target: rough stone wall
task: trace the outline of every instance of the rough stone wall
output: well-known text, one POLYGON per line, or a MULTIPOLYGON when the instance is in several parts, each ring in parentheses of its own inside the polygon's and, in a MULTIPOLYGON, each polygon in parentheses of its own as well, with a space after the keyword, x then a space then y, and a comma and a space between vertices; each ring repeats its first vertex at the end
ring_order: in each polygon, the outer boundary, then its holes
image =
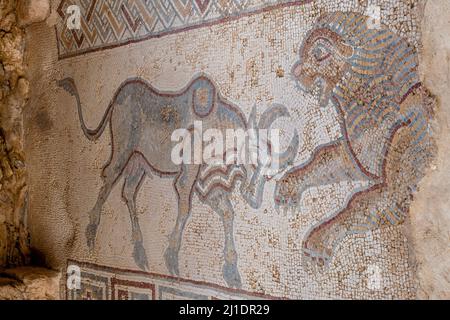
POLYGON ((430 0, 426 2, 422 24, 422 38, 421 67, 422 80, 438 99, 434 128, 436 135, 438 151, 437 156, 427 175, 420 185, 420 192, 415 197, 411 212, 411 233, 414 239, 413 244, 417 262, 418 297, 424 299, 450 299, 450 293, 450 155, 450 63, 450 2, 446 0, 430 0))
POLYGON ((20 267, 2 271, 0 268, 0 300, 59 300, 60 296, 60 282, 61 274, 58 272, 40 268, 32 267, 20 267))
POLYGON ((22 113, 28 96, 29 84, 25 77, 25 69, 23 60, 24 48, 24 30, 19 26, 16 12, 17 0, 0 0, 0 7, 0 266, 15 266, 27 263, 29 256, 29 242, 27 228, 27 190, 25 164, 23 150, 23 136, 22 113))

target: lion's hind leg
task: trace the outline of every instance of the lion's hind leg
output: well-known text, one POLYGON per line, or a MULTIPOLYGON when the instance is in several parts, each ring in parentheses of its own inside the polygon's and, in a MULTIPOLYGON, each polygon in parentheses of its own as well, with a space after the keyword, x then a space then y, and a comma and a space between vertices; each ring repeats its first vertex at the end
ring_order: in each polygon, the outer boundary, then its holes
POLYGON ((344 207, 336 211, 332 217, 327 217, 310 229, 303 243, 303 251, 306 262, 320 267, 328 265, 332 257, 334 249, 347 234, 349 225, 356 223, 364 226, 363 220, 348 214, 347 208, 356 197, 374 187, 378 182, 371 179, 366 175, 361 170, 348 151, 348 146, 343 138, 330 145, 322 147, 308 164, 293 170, 278 183, 276 201, 279 206, 283 206, 302 214, 302 195, 309 189, 324 186, 337 185, 344 182, 360 182, 361 186, 352 190, 352 194, 348 195, 348 200, 344 207))
POLYGON ((353 234, 364 234, 377 227, 377 223, 372 223, 366 213, 371 204, 370 199, 379 194, 379 189, 376 187, 372 189, 363 188, 354 192, 346 206, 337 212, 332 217, 322 221, 311 228, 305 237, 302 246, 304 260, 304 264, 307 269, 319 270, 324 268, 328 268, 335 252, 346 236, 353 234))
POLYGON ((370 232, 379 228, 396 226, 402 224, 408 216, 409 209, 412 199, 412 193, 415 189, 433 155, 434 146, 428 129, 427 118, 419 109, 411 114, 409 125, 403 127, 397 131, 392 140, 385 156, 385 163, 383 183, 374 184, 366 190, 361 190, 353 195, 346 208, 329 219, 313 227, 306 236, 303 245, 303 251, 306 264, 321 267, 328 266, 337 248, 346 236, 358 234, 364 236, 370 232))

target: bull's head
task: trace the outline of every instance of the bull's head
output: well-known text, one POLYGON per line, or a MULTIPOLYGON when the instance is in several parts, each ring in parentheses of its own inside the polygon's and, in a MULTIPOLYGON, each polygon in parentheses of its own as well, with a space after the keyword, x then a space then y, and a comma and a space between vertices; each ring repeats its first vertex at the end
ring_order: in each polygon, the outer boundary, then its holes
MULTIPOLYGON (((226 100, 220 94, 216 89, 217 86, 205 75, 201 75, 191 82, 188 93, 192 99, 192 108, 197 120, 202 120, 204 128, 220 128, 221 132, 227 129, 242 129, 246 128, 250 131, 254 131, 257 136, 252 138, 261 143, 258 134, 260 129, 269 131, 276 120, 282 117, 289 117, 290 115, 286 107, 279 105, 274 105, 266 110, 261 116, 258 122, 256 119, 256 108, 254 107, 250 115, 248 121, 239 108, 226 100)), ((292 164, 297 154, 299 146, 299 136, 296 130, 294 136, 285 152, 277 153, 273 150, 271 142, 266 140, 267 146, 262 146, 258 145, 258 148, 263 148, 270 151, 269 159, 265 159, 266 161, 259 159, 257 164, 249 165, 244 165, 246 173, 246 179, 241 185, 241 192, 244 198, 255 210, 261 206, 263 193, 265 184, 268 178, 267 168, 275 168, 280 172, 292 164)), ((244 161, 239 163, 249 163, 244 161)), ((273 175, 274 171, 269 173, 273 175)))
MULTIPOLYGON (((252 173, 247 181, 242 185, 241 190, 242 193, 247 202, 255 209, 259 208, 262 203, 262 198, 265 184, 268 179, 266 168, 270 167, 274 167, 276 161, 276 166, 278 171, 282 171, 292 164, 297 154, 299 146, 299 136, 296 129, 288 148, 283 153, 277 154, 272 150, 272 146, 269 141, 266 150, 271 150, 269 161, 263 163, 259 160, 257 165, 253 167, 249 166, 247 167, 247 171, 252 173)), ((256 122, 256 109, 254 107, 250 115, 248 123, 249 129, 269 130, 274 122, 281 117, 287 117, 290 115, 286 107, 281 105, 274 105, 263 113, 257 125, 256 122)))

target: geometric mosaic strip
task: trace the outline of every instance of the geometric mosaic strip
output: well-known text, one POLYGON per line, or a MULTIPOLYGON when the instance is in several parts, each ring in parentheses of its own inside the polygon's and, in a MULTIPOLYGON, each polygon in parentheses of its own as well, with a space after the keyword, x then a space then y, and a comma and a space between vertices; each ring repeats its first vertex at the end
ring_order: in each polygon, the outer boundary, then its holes
POLYGON ((62 0, 59 5, 57 11, 61 18, 56 26, 58 49, 60 59, 74 56, 89 52, 107 49, 158 37, 227 21, 285 6, 302 5, 313 0, 299 0, 295 1, 283 0, 62 0), (72 5, 76 5, 80 8, 81 18, 80 30, 70 30, 67 26, 68 15, 67 8, 72 5))
POLYGON ((62 279, 61 286, 62 298, 69 300, 236 300, 247 299, 251 300, 270 299, 285 299, 281 297, 277 297, 259 293, 253 293, 240 289, 236 289, 205 282, 186 279, 165 275, 133 270, 128 270, 97 265, 73 260, 69 260, 67 263, 68 268, 78 267, 81 271, 80 284, 78 288, 69 289, 67 286, 67 275, 62 279))

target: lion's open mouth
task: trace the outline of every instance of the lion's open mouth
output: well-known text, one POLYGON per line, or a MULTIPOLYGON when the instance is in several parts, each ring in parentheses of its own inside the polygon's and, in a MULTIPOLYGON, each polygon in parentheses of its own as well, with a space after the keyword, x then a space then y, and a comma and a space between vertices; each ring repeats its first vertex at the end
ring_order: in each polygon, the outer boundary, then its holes
POLYGON ((306 84, 302 82, 299 78, 295 77, 296 86, 299 90, 312 96, 319 101, 320 105, 326 105, 328 102, 328 98, 326 92, 326 88, 327 84, 325 80, 321 77, 317 77, 312 84, 306 84))

